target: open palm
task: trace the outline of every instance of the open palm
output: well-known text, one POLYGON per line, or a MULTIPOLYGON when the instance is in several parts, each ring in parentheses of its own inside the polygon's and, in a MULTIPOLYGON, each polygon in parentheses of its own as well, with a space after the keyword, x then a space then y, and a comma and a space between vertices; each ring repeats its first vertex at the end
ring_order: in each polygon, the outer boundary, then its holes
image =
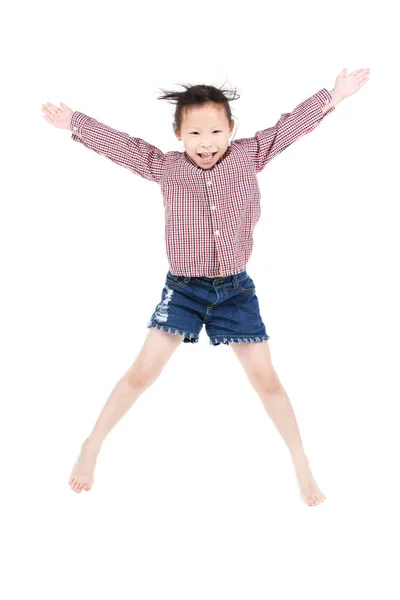
POLYGON ((369 79, 369 75, 370 73, 369 69, 363 69, 354 71, 351 73, 347 74, 347 70, 343 69, 336 79, 335 88, 342 100, 343 99, 353 94, 359 90, 369 79))

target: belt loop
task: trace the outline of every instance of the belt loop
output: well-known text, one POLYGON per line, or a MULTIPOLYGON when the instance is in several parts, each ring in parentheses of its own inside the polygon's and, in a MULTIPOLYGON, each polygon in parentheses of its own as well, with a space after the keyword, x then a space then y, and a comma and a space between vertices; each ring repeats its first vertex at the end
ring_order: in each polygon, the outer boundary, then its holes
POLYGON ((184 282, 187 283, 189 283, 191 279, 191 277, 189 276, 185 276, 184 278, 184 282))
POLYGON ((235 287, 237 286, 236 275, 235 273, 232 277, 232 286, 235 287))

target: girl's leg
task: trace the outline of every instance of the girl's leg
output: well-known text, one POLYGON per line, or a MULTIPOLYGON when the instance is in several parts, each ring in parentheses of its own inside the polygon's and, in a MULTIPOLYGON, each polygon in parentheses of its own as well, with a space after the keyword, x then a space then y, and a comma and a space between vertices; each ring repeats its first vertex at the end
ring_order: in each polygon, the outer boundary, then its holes
POLYGON ((305 454, 298 426, 291 403, 272 365, 268 340, 263 342, 239 343, 232 343, 231 347, 242 365, 252 386, 258 394, 267 412, 287 446, 294 465, 303 500, 309 505, 321 503, 325 498, 315 481, 309 468, 308 459, 305 454))
POLYGON ((140 352, 132 365, 116 384, 100 414, 89 436, 82 445, 81 452, 73 468, 69 481, 70 486, 74 491, 79 492, 84 488, 87 492, 93 484, 93 475, 97 456, 107 435, 143 392, 155 381, 170 358, 183 339, 181 335, 153 328, 149 328, 147 336, 140 352))

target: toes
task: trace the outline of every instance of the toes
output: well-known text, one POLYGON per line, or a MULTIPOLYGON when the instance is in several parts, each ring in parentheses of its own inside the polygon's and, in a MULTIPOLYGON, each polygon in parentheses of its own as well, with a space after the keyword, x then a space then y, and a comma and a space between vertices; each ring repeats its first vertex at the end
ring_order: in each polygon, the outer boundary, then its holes
POLYGON ((83 482, 78 480, 72 479, 71 487, 75 492, 79 493, 83 490, 88 491, 90 490, 92 486, 92 482, 83 482))
POLYGON ((315 504, 319 504, 323 502, 325 498, 323 494, 321 493, 318 494, 314 496, 315 504))

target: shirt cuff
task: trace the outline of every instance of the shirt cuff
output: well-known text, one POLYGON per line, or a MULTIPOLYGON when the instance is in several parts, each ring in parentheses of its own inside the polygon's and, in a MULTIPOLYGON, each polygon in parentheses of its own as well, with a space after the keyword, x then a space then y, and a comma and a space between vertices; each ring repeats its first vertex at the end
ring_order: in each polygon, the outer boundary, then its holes
POLYGON ((91 118, 85 114, 78 111, 74 111, 71 118, 70 123, 70 129, 73 133, 73 140, 77 136, 82 136, 82 132, 84 124, 91 118))
MULTIPOLYGON (((323 88, 315 94, 316 99, 317 99, 321 106, 322 107, 330 103, 333 99, 330 93, 326 88, 323 88)), ((330 112, 335 109, 334 105, 328 112, 330 112)))

